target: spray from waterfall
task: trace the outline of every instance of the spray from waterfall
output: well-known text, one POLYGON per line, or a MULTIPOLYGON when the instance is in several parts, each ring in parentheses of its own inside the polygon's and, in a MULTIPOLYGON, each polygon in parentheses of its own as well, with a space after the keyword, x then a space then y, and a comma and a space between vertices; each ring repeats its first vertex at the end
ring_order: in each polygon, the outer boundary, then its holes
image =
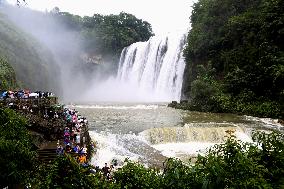
POLYGON ((175 33, 164 36, 154 36, 145 42, 138 42, 133 44, 128 47, 124 48, 121 54, 117 76, 102 83, 95 83, 90 92, 84 97, 89 101, 100 101, 149 102, 168 102, 173 100, 180 101, 185 63, 182 53, 186 40, 186 32, 179 34, 175 33))

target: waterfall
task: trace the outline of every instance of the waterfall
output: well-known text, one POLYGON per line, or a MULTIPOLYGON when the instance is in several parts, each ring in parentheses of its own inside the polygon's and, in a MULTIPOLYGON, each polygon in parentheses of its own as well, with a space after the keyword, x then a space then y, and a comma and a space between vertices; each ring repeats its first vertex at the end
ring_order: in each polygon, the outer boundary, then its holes
POLYGON ((236 137, 244 142, 252 142, 249 136, 245 132, 243 128, 239 127, 228 126, 220 127, 213 126, 197 127, 186 126, 184 127, 172 127, 156 128, 152 128, 142 132, 141 135, 143 135, 150 144, 180 143, 197 142, 221 143, 225 141, 228 135, 227 131, 233 131, 236 137))
POLYGON ((182 55, 182 51, 186 42, 186 34, 177 35, 177 33, 163 37, 159 36, 154 36, 145 42, 138 42, 133 44, 128 47, 124 48, 121 54, 117 76, 117 81, 134 89, 132 92, 142 94, 149 101, 170 101, 174 100, 179 101, 181 96, 181 92, 185 62, 182 55))

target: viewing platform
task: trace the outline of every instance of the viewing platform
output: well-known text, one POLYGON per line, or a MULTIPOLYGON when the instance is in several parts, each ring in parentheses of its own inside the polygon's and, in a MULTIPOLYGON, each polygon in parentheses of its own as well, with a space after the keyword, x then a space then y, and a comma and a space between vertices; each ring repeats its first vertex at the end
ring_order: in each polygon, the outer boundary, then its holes
POLYGON ((58 104, 58 97, 49 97, 45 98, 0 98, 0 104, 6 106, 20 106, 25 107, 23 106, 29 107, 33 107, 44 108, 53 106, 57 104, 58 104))

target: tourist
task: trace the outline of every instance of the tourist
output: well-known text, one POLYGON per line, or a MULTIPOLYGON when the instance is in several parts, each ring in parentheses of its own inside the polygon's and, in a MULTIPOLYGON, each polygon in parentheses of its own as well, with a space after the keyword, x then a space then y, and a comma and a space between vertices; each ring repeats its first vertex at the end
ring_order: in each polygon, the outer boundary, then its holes
POLYGON ((83 154, 82 153, 79 157, 79 163, 82 164, 86 164, 87 160, 86 161, 86 156, 83 154))
POLYGON ((70 140, 69 137, 65 137, 64 140, 64 144, 66 145, 70 144, 70 140))
POLYGON ((58 147, 57 145, 57 150, 56 151, 57 155, 63 155, 64 151, 62 146, 60 144, 58 147))
POLYGON ((84 154, 87 154, 87 148, 85 144, 84 145, 82 149, 82 153, 84 154))
POLYGON ((80 147, 78 144, 73 148, 73 152, 78 153, 79 153, 80 147))
POLYGON ((109 179, 111 180, 113 177, 115 170, 114 166, 112 165, 110 165, 109 174, 109 179))
POLYGON ((71 153, 71 146, 69 142, 66 146, 65 152, 67 153, 71 153))
POLYGON ((60 118, 58 117, 60 116, 56 113, 58 112, 55 112, 54 117, 56 119, 60 118))
POLYGON ((109 169, 110 169, 107 165, 107 163, 105 163, 105 165, 102 169, 102 171, 104 175, 108 180, 109 178, 109 172, 110 174, 109 169))
POLYGON ((76 138, 75 142, 78 143, 80 143, 80 134, 76 134, 76 138))

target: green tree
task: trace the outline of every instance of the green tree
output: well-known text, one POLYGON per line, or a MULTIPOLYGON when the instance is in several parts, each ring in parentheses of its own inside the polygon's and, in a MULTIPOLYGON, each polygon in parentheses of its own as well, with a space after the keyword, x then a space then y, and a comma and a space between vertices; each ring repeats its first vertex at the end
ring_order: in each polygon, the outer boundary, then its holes
POLYGON ((4 59, 0 57, 0 90, 5 90, 14 89, 17 85, 16 79, 16 75, 14 70, 8 62, 4 59))
POLYGON ((184 83, 184 93, 191 99, 196 99, 197 92, 200 91, 200 95, 204 97, 204 94, 210 95, 205 103, 203 111, 212 111, 212 101, 218 107, 213 109, 222 112, 233 112, 242 113, 260 116, 283 117, 284 113, 283 98, 283 68, 284 64, 283 31, 283 1, 279 0, 266 0, 262 1, 258 0, 248 1, 243 0, 239 1, 228 0, 224 1, 202 0, 194 4, 191 18, 192 28, 189 33, 187 46, 184 52, 187 64, 186 65, 184 83), (202 65, 206 67, 209 63, 216 71, 209 74, 219 88, 218 94, 212 97, 211 93, 212 85, 199 79, 203 77, 198 71, 198 66, 202 65), (204 87, 204 89, 195 89, 200 87, 204 87))
POLYGON ((72 156, 68 155, 60 156, 47 168, 45 164, 39 168, 38 177, 33 180, 32 187, 35 188, 49 189, 56 188, 71 188, 69 189, 78 188, 84 188, 88 189, 97 188, 118 188, 116 184, 111 182, 108 182, 100 172, 93 174, 90 172, 89 168, 85 168, 78 164, 72 156))
POLYGON ((108 69, 103 70, 103 72, 110 71, 116 71, 118 64, 120 54, 123 48, 133 43, 140 41, 145 41, 149 39, 153 34, 151 26, 148 22, 142 20, 135 17, 134 15, 123 12, 117 15, 105 15, 95 14, 91 17, 87 16, 82 17, 65 12, 58 11, 57 13, 50 13, 60 24, 69 30, 77 33, 79 37, 82 48, 82 53, 91 59, 98 60, 98 64, 105 62, 113 62, 109 65, 105 65, 108 69))
POLYGON ((86 46, 86 51, 92 52, 94 47, 99 47, 97 52, 110 53, 115 55, 119 55, 124 47, 128 46, 133 43, 139 41, 145 41, 149 39, 153 35, 151 25, 147 22, 137 18, 133 15, 126 13, 122 12, 118 15, 110 15, 104 16, 96 14, 92 17, 84 17, 82 25, 83 25, 83 33, 85 37, 85 41, 88 42, 86 46))
POLYGON ((1 153, 0 160, 0 187, 11 186, 28 183, 30 178, 32 178, 35 170, 35 167, 37 163, 36 158, 36 154, 34 150, 34 146, 31 138, 27 130, 27 123, 25 119, 16 114, 13 110, 2 108, 0 108, 0 149, 1 153))
POLYGON ((161 188, 160 184, 161 180, 161 176, 160 176, 158 171, 154 169, 145 168, 144 165, 138 164, 140 163, 135 163, 128 160, 125 160, 127 164, 117 171, 114 175, 114 180, 116 180, 116 183, 119 184, 120 188, 131 188, 135 189, 144 188, 161 188))

